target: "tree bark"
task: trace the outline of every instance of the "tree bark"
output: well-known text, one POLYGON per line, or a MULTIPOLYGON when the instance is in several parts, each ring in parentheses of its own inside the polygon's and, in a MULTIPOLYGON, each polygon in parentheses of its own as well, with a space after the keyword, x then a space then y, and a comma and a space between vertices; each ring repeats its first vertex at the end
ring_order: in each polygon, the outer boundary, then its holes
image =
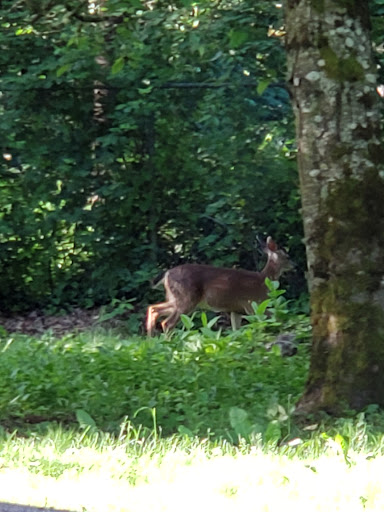
POLYGON ((380 141, 379 97, 376 91, 376 73, 371 48, 368 0, 286 0, 286 44, 289 80, 296 122, 303 219, 308 265, 308 277, 311 301, 311 319, 313 330, 313 343, 309 376, 305 392, 296 407, 299 412, 313 412, 322 410, 338 414, 346 407, 360 409, 371 403, 384 404, 384 178, 383 151, 380 141))

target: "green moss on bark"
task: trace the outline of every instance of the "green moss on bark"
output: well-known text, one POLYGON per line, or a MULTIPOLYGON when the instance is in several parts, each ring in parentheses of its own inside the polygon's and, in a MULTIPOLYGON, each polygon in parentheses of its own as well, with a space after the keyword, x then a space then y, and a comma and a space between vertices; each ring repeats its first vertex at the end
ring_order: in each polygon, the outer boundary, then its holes
POLYGON ((328 77, 338 81, 348 81, 350 82, 361 81, 365 78, 365 73, 363 68, 354 56, 343 59, 338 57, 334 50, 328 46, 324 46, 319 49, 321 58, 325 61, 325 71, 328 77))
POLYGON ((380 289, 383 271, 382 266, 384 251, 384 183, 374 170, 365 173, 363 180, 350 176, 335 183, 324 205, 324 215, 320 220, 318 238, 324 240, 315 259, 322 264, 314 268, 314 276, 324 280, 311 292, 313 332, 313 349, 309 383, 301 404, 305 409, 305 402, 316 395, 317 407, 332 413, 339 413, 346 403, 351 408, 359 409, 370 403, 384 404, 384 316, 383 305, 374 300, 375 293, 380 289), (356 251, 351 255, 351 248, 356 251), (341 404, 340 397, 345 400, 341 404))
POLYGON ((325 0, 311 0, 311 6, 319 13, 324 13, 325 9, 325 0))
POLYGON ((320 249, 320 261, 330 262, 335 258, 342 261, 350 248, 352 239, 356 249, 370 256, 370 249, 373 237, 377 242, 383 239, 381 230, 384 229, 384 183, 376 170, 367 171, 362 179, 354 177, 349 169, 344 170, 345 178, 334 183, 326 199, 322 209, 324 213, 319 216, 317 223, 318 227, 316 237, 324 241, 320 249))
POLYGON ((371 301, 357 304, 351 300, 347 292, 344 297, 340 292, 338 283, 337 293, 331 286, 317 291, 313 296, 313 305, 316 309, 313 315, 314 341, 310 377, 310 381, 307 387, 307 396, 316 393, 318 397, 317 407, 332 413, 340 413, 346 405, 355 409, 359 409, 370 403, 377 403, 384 406, 384 345, 383 341, 384 329, 384 322, 383 311, 378 305, 373 305, 371 301), (382 336, 378 327, 381 326, 382 336))

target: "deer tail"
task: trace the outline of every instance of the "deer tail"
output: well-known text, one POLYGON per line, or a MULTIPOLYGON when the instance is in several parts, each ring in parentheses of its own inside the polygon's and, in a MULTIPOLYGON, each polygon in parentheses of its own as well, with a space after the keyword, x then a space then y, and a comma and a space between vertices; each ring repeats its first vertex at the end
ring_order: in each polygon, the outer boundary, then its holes
POLYGON ((155 278, 151 280, 151 286, 153 289, 157 289, 163 285, 166 272, 160 272, 155 278))

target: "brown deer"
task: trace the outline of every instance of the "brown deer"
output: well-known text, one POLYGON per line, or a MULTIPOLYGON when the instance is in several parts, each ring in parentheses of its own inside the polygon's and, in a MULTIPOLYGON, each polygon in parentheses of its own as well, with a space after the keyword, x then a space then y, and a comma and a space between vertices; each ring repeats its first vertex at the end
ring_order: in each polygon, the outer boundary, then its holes
POLYGON ((208 265, 192 264, 185 264, 168 270, 158 284, 163 283, 166 294, 166 301, 148 307, 146 328, 149 336, 153 335, 158 317, 167 317, 161 323, 163 331, 167 332, 177 324, 182 314, 189 314, 199 306, 203 309, 209 309, 220 312, 227 312, 231 314, 231 323, 233 330, 240 327, 242 314, 253 314, 252 302, 260 302, 267 298, 268 290, 265 284, 265 279, 277 280, 282 273, 292 268, 293 266, 286 252, 278 247, 271 237, 268 237, 263 249, 268 258, 266 265, 260 272, 255 272, 239 269, 220 268, 208 265))

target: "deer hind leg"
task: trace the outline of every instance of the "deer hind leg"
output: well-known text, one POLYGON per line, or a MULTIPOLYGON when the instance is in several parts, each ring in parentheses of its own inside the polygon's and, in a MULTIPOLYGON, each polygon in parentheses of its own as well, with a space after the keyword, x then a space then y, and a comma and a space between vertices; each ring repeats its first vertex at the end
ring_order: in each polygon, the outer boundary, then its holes
POLYGON ((153 336, 154 331, 156 326, 156 322, 159 317, 167 317, 161 323, 162 328, 164 332, 167 332, 173 328, 178 322, 183 311, 180 311, 174 303, 167 301, 167 302, 156 304, 148 307, 147 314, 147 319, 146 326, 147 332, 149 336, 153 336))
POLYGON ((179 310, 175 309, 174 310, 165 320, 161 322, 162 329, 166 334, 169 330, 173 329, 180 319, 181 313, 179 310))
POLYGON ((148 307, 147 312, 146 328, 148 336, 153 336, 153 335, 158 317, 169 316, 162 323, 162 325, 167 322, 167 320, 173 316, 175 312, 175 306, 170 302, 165 302, 153 305, 148 307))
POLYGON ((147 316, 147 330, 149 337, 153 334, 158 317, 166 317, 161 323, 163 331, 167 332, 172 329, 176 325, 180 318, 181 314, 188 314, 195 308, 199 301, 199 293, 185 282, 185 276, 183 271, 180 275, 181 266, 166 272, 163 283, 166 293, 166 302, 161 303, 149 306, 147 316))

